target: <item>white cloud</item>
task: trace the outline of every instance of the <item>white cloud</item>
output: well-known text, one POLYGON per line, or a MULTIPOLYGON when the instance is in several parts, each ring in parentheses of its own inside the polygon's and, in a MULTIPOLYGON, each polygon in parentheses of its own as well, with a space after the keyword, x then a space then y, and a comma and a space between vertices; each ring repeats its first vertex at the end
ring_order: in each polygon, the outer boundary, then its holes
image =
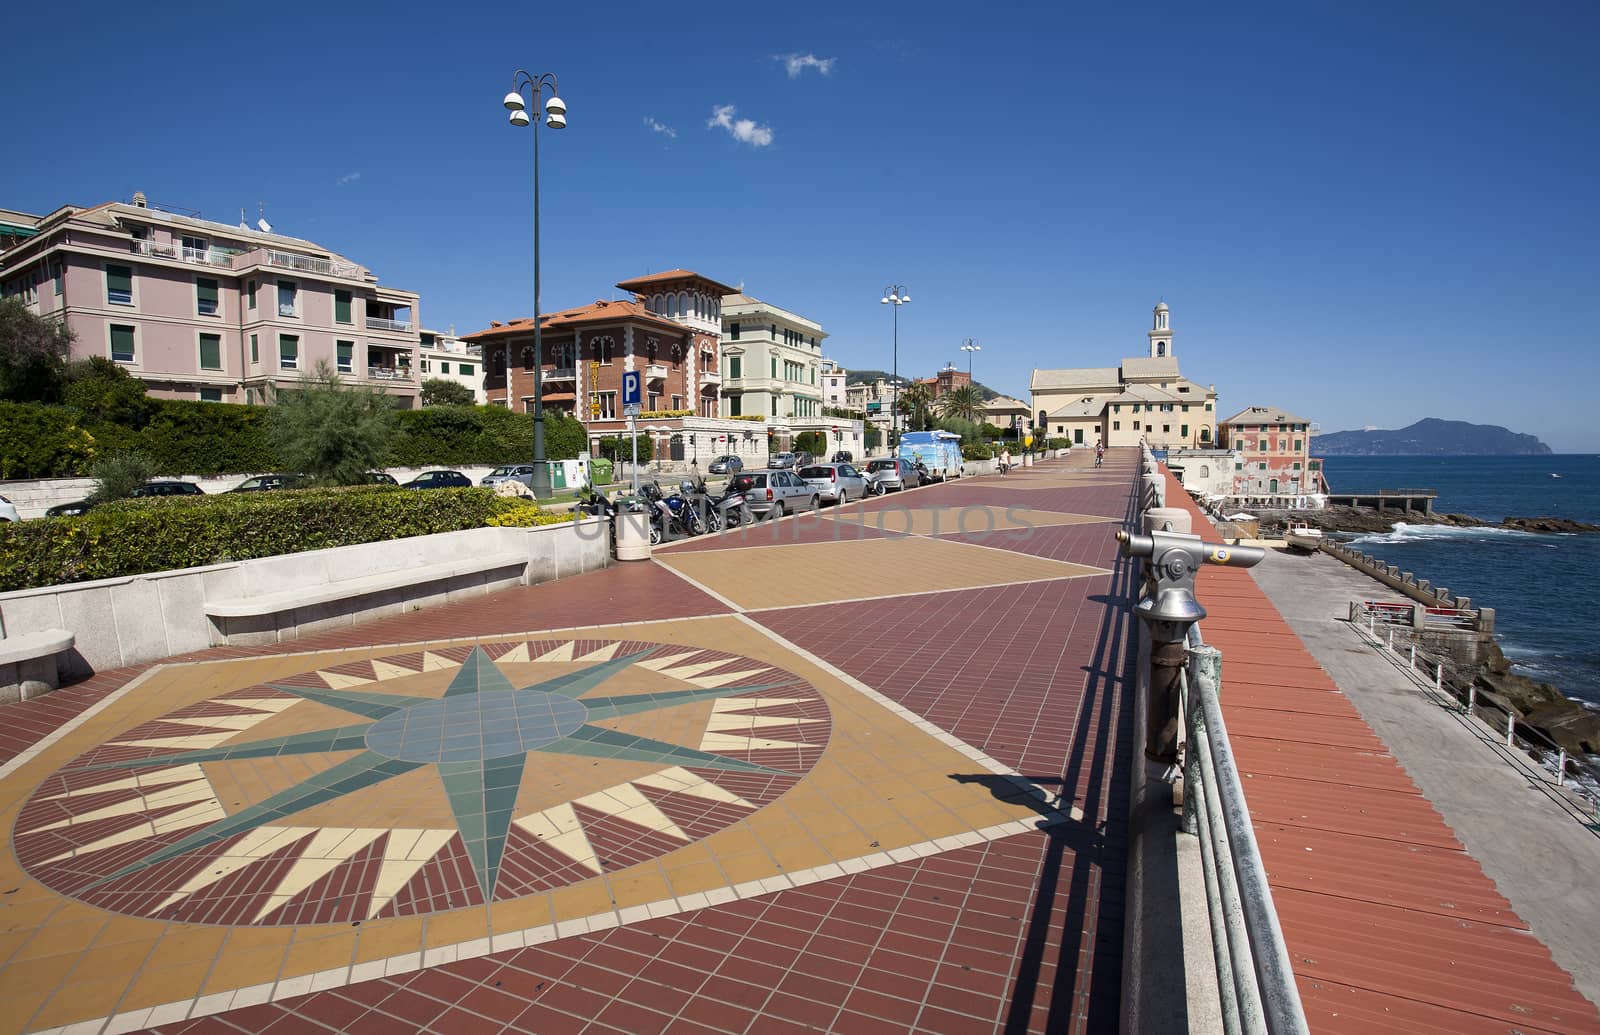
POLYGON ((718 105, 713 107, 713 114, 707 123, 707 127, 720 127, 728 131, 735 140, 757 147, 764 147, 770 145, 775 137, 770 126, 758 125, 752 119, 734 119, 736 108, 732 105, 718 105))
POLYGON ((829 75, 837 58, 819 58, 810 53, 804 55, 792 53, 779 56, 777 60, 783 61, 789 78, 798 78, 808 68, 814 68, 823 76, 829 75))
POLYGON ((343 186, 359 181, 362 174, 358 171, 347 173, 337 178, 336 185, 343 186))
POLYGON ((664 124, 652 117, 645 117, 643 121, 653 132, 664 135, 670 139, 675 139, 677 135, 676 130, 671 127, 664 124))

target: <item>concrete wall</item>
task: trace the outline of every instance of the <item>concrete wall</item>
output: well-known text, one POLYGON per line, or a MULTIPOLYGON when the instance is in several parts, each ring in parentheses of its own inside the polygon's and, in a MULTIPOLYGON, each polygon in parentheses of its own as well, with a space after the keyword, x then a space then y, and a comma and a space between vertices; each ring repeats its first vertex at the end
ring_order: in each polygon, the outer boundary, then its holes
MULTIPOLYGON (((610 547, 604 522, 592 521, 527 529, 484 528, 380 542, 233 563, 0 594, 0 628, 13 635, 59 627, 75 633, 76 648, 62 659, 61 677, 74 681, 105 669, 148 662, 226 642, 284 642, 310 633, 356 624, 521 584, 534 584, 607 566, 610 547), (341 578, 351 578, 494 554, 526 556, 526 571, 506 568, 290 611, 259 621, 226 627, 206 615, 205 602, 288 590, 341 578)), ((0 700, 9 688, 0 687, 0 700)))

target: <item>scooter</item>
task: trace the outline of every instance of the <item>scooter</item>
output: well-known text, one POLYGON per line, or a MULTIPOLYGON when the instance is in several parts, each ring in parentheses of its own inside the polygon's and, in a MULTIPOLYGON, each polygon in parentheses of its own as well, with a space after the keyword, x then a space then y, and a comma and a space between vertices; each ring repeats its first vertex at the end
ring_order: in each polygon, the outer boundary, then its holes
POLYGON ((581 513, 607 519, 609 543, 613 557, 616 552, 616 537, 615 516, 617 512, 617 506, 603 495, 596 492, 591 485, 580 497, 575 509, 581 513))
POLYGON ((660 545, 664 541, 694 534, 681 522, 658 484, 646 481, 640 488, 640 494, 650 505, 650 540, 652 546, 660 545))
POLYGON ((694 501, 697 507, 703 507, 709 531, 718 532, 726 528, 736 528, 753 519, 747 507, 745 493, 735 487, 731 479, 722 495, 711 494, 702 476, 694 485, 694 501))

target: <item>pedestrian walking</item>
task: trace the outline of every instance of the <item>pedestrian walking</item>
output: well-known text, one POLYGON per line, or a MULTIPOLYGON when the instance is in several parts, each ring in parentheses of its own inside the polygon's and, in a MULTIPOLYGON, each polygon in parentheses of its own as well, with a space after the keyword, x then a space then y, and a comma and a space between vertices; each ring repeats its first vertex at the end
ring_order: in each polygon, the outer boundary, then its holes
POLYGON ((1003 449, 999 459, 999 471, 1003 475, 1007 474, 1012 462, 1008 447, 1003 449))

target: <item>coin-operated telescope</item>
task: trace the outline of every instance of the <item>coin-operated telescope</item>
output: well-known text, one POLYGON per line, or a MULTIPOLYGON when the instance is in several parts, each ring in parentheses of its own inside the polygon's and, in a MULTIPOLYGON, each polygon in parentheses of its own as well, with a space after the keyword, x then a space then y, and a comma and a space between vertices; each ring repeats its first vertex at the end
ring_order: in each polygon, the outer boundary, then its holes
POLYGON ((1147 625, 1152 643, 1147 712, 1145 753, 1148 760, 1176 766, 1180 675, 1185 659, 1185 642, 1190 628, 1207 614, 1194 595, 1195 576, 1202 563, 1250 568, 1265 558, 1263 549, 1203 542, 1195 535, 1158 531, 1141 535, 1119 530, 1117 536, 1123 556, 1146 558, 1147 592, 1133 611, 1147 625))

